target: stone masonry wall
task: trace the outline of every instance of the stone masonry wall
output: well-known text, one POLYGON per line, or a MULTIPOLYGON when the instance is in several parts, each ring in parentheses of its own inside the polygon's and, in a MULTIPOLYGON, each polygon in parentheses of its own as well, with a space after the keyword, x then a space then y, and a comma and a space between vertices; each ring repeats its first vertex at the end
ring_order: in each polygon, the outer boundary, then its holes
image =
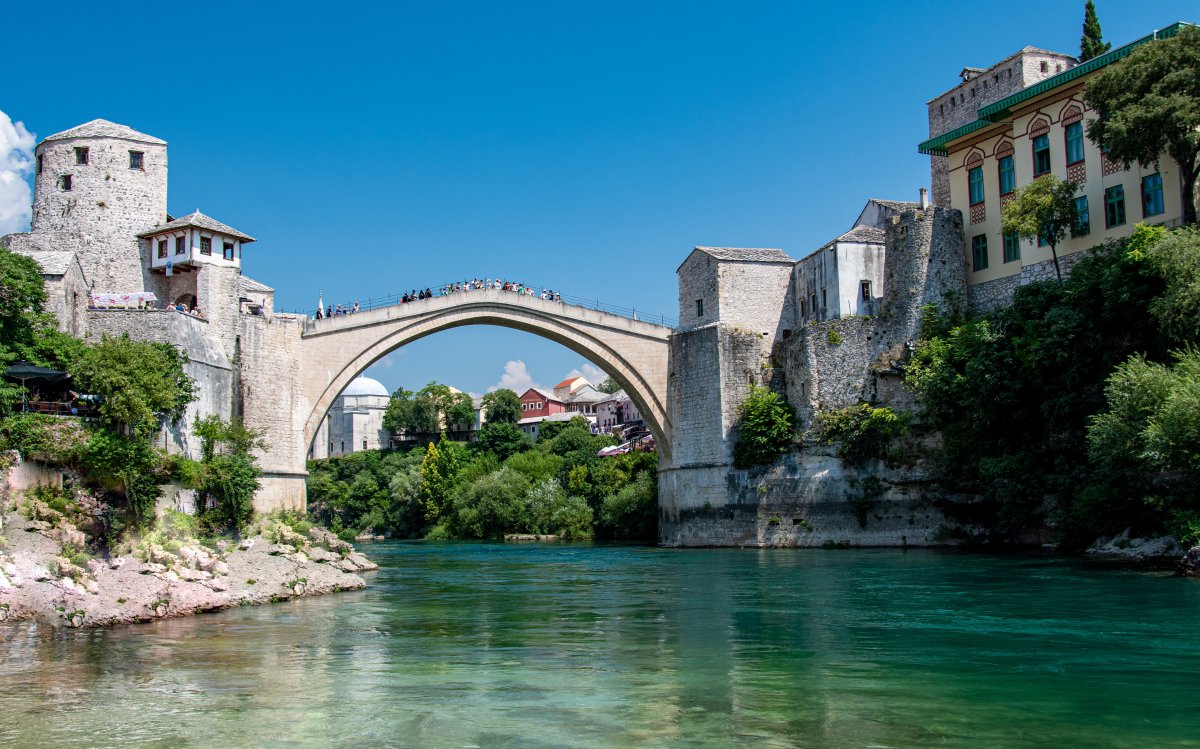
MULTIPOLYGON (((1018 287, 1041 281, 1052 281, 1057 279, 1053 258, 1023 266, 1018 273, 988 282, 976 284, 967 288, 967 300, 970 311, 975 314, 981 315, 1011 304, 1015 292, 1018 287)), ((1059 266, 1064 280, 1069 277, 1070 273, 1078 262, 1091 255, 1093 251, 1082 251, 1059 257, 1059 266)))
POLYGON ((309 445, 303 444, 304 418, 313 406, 304 399, 298 374, 301 368, 301 336, 304 326, 303 319, 285 315, 264 316, 242 315, 237 320, 236 357, 240 406, 244 422, 253 428, 266 430, 268 437, 266 448, 259 456, 259 464, 263 471, 262 486, 253 499, 256 511, 267 511, 280 508, 304 509, 305 504, 305 459, 309 445))
POLYGON ((795 324, 791 291, 792 262, 721 262, 718 271, 719 315, 720 322, 760 336, 763 345, 768 351, 780 335, 780 329, 790 328, 795 324))
MULTIPOLYGON (((924 304, 945 306, 962 302, 966 278, 959 212, 931 206, 928 210, 908 210, 887 223, 884 292, 878 316, 846 318, 796 328, 780 339, 768 358, 762 347, 763 335, 724 324, 672 336, 672 406, 686 418, 673 420, 675 455, 695 458, 703 444, 706 462, 680 460, 660 471, 660 540, 666 545, 822 545, 827 543, 867 545, 933 544, 943 519, 924 499, 926 476, 921 466, 895 467, 879 464, 862 468, 847 468, 825 447, 810 442, 768 468, 742 472, 732 468, 731 453, 738 410, 751 384, 759 384, 783 370, 783 387, 807 426, 819 411, 871 401, 908 410, 913 407, 912 397, 900 385, 900 368, 919 329, 924 304), (721 431, 714 430, 711 372, 714 366, 720 371, 721 431), (688 420, 686 413, 704 407, 705 420, 688 420), (873 508, 865 526, 859 521, 866 505, 873 508), (836 343, 830 343, 830 330, 837 332, 836 343)), ((758 290, 752 282, 743 292, 751 300, 758 290)))
POLYGON ((704 252, 694 251, 678 269, 679 307, 679 331, 686 331, 714 323, 718 320, 720 307, 719 302, 717 276, 714 266, 719 262, 704 252), (697 300, 701 301, 704 315, 697 315, 697 300))
POLYGON ((222 349, 210 335, 208 322, 171 310, 91 310, 86 313, 90 340, 97 341, 104 336, 128 335, 135 340, 170 343, 182 349, 189 359, 183 370, 194 380, 195 400, 189 405, 179 423, 168 426, 160 437, 160 444, 171 452, 178 452, 194 459, 200 458, 200 440, 194 436, 192 426, 201 418, 213 414, 227 420, 231 417, 234 374, 232 365, 222 349))
POLYGON ((36 149, 42 165, 36 177, 32 224, 32 233, 57 232, 78 235, 77 247, 60 247, 77 251, 87 277, 94 282, 96 291, 124 292, 145 290, 148 282, 149 254, 136 235, 164 222, 166 217, 167 173, 166 146, 111 138, 75 138, 44 143, 36 149), (143 170, 129 169, 130 150, 144 153, 143 170), (76 164, 75 147, 89 148, 88 165, 76 164), (71 190, 62 190, 62 176, 70 174, 71 190))

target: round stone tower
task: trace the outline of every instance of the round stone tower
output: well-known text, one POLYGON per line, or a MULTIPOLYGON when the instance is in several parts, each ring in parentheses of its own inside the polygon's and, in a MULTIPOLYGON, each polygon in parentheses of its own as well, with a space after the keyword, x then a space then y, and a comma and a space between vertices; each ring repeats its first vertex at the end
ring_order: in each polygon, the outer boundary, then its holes
POLYGON ((74 250, 95 292, 125 292, 146 290, 150 265, 149 250, 137 235, 167 221, 167 142, 118 124, 98 119, 45 138, 36 148, 37 163, 32 224, 33 233, 58 233, 60 248, 74 250))

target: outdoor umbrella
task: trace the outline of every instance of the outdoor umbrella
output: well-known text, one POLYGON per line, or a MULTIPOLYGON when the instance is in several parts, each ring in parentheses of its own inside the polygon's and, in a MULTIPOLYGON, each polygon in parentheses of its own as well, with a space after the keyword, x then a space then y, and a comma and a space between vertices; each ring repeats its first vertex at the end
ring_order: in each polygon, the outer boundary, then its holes
POLYGON ((26 408, 27 397, 25 388, 28 381, 40 382, 48 384, 57 384, 69 379, 70 375, 65 372, 35 365, 27 361, 21 360, 7 367, 2 375, 7 379, 19 381, 22 386, 22 411, 26 408))

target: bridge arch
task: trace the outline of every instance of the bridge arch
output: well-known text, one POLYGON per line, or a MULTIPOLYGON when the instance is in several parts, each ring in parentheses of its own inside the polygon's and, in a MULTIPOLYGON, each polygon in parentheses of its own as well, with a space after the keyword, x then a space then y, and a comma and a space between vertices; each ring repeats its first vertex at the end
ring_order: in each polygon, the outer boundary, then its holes
POLYGON ((609 313, 497 290, 476 290, 309 322, 302 336, 302 390, 309 407, 304 423, 303 448, 307 452, 332 403, 350 382, 373 363, 402 346, 444 330, 471 325, 494 325, 524 331, 556 342, 590 360, 621 385, 639 409, 657 444, 661 460, 669 463, 671 432, 666 410, 668 353, 670 328, 609 313))

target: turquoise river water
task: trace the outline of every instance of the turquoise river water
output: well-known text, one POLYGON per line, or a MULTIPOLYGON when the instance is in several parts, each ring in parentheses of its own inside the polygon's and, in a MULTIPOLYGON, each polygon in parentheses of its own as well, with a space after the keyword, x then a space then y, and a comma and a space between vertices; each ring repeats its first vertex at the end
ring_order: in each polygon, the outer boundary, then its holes
POLYGON ((895 550, 670 550, 636 547, 381 542, 366 549, 382 566, 367 590, 143 625, 91 631, 54 630, 26 625, 0 625, 0 747, 876 747, 1200 747, 1200 582, 1151 573, 1097 569, 1064 559, 895 550))

